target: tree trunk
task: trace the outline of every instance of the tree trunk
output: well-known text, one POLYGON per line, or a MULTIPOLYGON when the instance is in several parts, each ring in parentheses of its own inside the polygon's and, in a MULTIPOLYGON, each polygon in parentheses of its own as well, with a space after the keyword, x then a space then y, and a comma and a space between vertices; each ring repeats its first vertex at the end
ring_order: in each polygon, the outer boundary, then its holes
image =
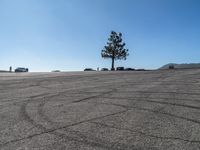
POLYGON ((112 63, 111 70, 114 71, 115 70, 114 65, 114 57, 112 57, 112 63))

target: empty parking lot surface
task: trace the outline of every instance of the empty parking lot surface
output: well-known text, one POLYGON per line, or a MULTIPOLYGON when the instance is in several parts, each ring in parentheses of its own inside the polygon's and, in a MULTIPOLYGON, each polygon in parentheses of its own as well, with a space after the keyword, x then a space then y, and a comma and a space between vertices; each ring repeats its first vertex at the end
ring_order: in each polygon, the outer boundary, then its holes
POLYGON ((29 150, 33 149, 46 150, 66 150, 64 149, 74 150, 78 149, 83 150, 101 150, 106 149, 110 150, 141 149, 151 150, 164 149, 181 149, 189 150, 200 149, 200 70, 199 69, 177 70, 138 72, 82 72, 60 73, 4 73, 0 74, 0 150, 29 150))

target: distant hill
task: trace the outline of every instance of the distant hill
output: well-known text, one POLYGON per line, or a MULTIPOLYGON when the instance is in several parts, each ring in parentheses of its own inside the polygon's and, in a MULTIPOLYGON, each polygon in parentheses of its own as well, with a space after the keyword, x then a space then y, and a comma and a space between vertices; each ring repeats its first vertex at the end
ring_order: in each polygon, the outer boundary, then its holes
POLYGON ((184 64, 180 64, 171 63, 167 64, 163 66, 160 68, 158 69, 169 69, 170 66, 172 66, 176 69, 189 69, 196 68, 200 68, 200 63, 196 63, 184 64))

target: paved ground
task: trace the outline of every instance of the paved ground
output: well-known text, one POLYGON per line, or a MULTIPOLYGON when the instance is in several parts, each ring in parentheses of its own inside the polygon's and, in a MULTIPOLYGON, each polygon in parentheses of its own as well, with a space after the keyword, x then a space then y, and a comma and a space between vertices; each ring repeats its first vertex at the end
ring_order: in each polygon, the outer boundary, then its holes
POLYGON ((5 73, 0 75, 0 150, 30 150, 34 149, 47 150, 66 150, 64 149, 74 150, 78 149, 83 150, 101 150, 106 149, 111 150, 140 149, 153 150, 162 149, 193 150, 200 149, 200 70, 171 70, 167 71, 131 72, 91 72, 57 73, 43 73, 11 74, 5 73))

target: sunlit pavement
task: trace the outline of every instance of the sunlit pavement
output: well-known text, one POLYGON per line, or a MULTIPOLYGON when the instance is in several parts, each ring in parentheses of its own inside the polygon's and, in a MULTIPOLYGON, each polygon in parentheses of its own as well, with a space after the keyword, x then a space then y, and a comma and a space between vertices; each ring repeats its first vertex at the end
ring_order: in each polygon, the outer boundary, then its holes
POLYGON ((176 149, 189 150, 200 149, 200 70, 194 70, 190 69, 186 70, 145 71, 103 72, 86 72, 56 73, 0 73, 0 150, 29 150, 33 149, 46 150, 52 150, 57 149, 62 150, 66 149, 73 150, 93 150, 95 149, 100 150, 105 149, 112 150, 139 149, 144 150, 155 149, 176 149))

